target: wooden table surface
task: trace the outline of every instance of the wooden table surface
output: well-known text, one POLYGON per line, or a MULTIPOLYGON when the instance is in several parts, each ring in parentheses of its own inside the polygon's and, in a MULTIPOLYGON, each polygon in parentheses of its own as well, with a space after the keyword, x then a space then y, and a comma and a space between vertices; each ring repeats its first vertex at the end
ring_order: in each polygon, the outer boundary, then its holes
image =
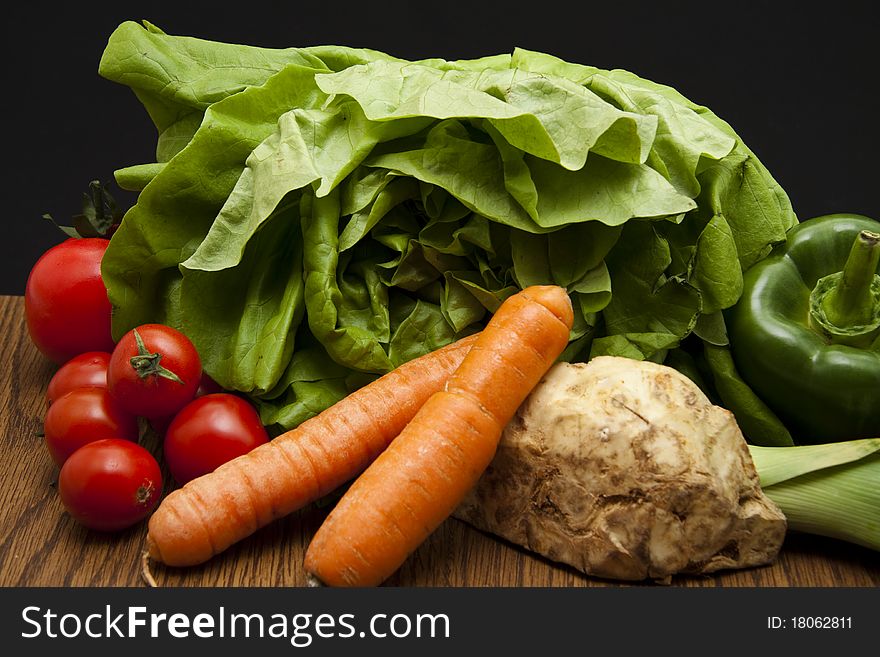
MULTIPOLYGON (((146 528, 145 522, 120 534, 106 535, 84 529, 65 513, 56 491, 57 470, 46 452, 41 439, 45 389, 56 367, 40 356, 27 337, 22 297, 0 296, 0 344, 3 366, 0 400, 0 482, 0 586, 143 586, 140 570, 146 528)), ((576 587, 634 585, 599 580, 553 563, 452 519, 443 524, 386 585, 456 587, 513 586, 576 587)), ((304 586, 306 582, 302 563, 305 549, 328 509, 313 506, 271 525, 200 567, 176 570, 154 565, 151 571, 160 586, 304 586)), ((776 562, 770 566, 716 574, 712 576, 672 578, 672 586, 701 587, 838 587, 880 587, 880 554, 839 541, 790 533, 776 562)))

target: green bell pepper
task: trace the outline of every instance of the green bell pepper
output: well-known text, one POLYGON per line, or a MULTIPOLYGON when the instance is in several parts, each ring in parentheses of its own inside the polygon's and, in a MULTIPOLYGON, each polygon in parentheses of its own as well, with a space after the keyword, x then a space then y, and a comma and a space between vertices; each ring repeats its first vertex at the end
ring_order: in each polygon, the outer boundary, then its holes
POLYGON ((786 242, 745 273, 742 299, 726 314, 732 355, 739 375, 781 420, 798 443, 822 443, 880 436, 880 235, 880 222, 859 215, 831 215, 802 222, 789 232, 786 242))

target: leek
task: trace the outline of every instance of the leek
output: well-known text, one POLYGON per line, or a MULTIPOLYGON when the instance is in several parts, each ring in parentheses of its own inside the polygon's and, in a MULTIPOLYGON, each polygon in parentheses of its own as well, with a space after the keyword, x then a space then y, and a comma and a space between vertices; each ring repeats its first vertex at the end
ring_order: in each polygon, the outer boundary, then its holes
POLYGON ((784 447, 772 447, 748 446, 759 475, 762 489, 780 508, 786 517, 790 530, 825 536, 846 541, 880 551, 880 437, 830 444, 784 447))

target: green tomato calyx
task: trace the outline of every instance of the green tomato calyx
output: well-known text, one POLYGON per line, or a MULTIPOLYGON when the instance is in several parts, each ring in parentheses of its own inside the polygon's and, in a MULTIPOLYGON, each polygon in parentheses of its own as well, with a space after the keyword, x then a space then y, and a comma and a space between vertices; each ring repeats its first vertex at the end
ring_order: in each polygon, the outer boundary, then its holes
POLYGON ((160 361, 162 357, 160 353, 156 352, 150 352, 147 348, 140 334, 134 328, 133 333, 138 349, 138 354, 130 358, 130 364, 137 373, 140 379, 144 379, 150 376, 157 376, 171 380, 182 385, 185 385, 184 381, 176 374, 161 365, 160 361))

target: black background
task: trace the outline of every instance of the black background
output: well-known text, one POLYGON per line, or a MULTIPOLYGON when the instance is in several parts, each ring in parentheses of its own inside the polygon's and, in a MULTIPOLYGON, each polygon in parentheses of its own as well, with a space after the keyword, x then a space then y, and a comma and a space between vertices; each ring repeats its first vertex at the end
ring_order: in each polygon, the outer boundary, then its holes
MULTIPOLYGON (((62 220, 77 212, 82 193, 91 179, 111 180, 115 168, 152 160, 156 134, 150 121, 129 90, 97 76, 97 65, 108 36, 121 21, 148 19, 169 33, 270 47, 336 44, 379 49, 404 58, 468 58, 511 51, 516 46, 547 52, 574 62, 609 68, 623 68, 673 87, 728 121, 789 193, 800 219, 831 212, 855 212, 880 218, 876 156, 880 146, 880 105, 878 101, 878 33, 871 2, 794 3, 786 2, 638 2, 631 0, 560 2, 551 1, 394 3, 376 0, 353 3, 324 0, 276 2, 178 2, 124 3, 72 3, 24 2, 4 8, 2 45, 3 87, 2 159, 4 175, 2 256, 0 260, 0 294, 23 294, 28 271, 42 252, 64 237, 40 216, 47 211, 62 220)), ((118 196, 127 207, 134 196, 120 192, 118 196)))

